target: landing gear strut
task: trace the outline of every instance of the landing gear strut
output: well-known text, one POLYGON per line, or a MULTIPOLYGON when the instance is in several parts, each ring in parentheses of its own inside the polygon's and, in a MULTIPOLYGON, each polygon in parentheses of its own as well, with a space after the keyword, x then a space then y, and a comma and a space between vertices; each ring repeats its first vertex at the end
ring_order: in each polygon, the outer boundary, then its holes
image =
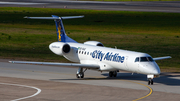
POLYGON ((86 68, 83 72, 83 68, 79 68, 77 71, 76 77, 79 78, 84 78, 84 73, 87 69, 86 68))
POLYGON ((117 71, 110 71, 109 73, 109 77, 114 77, 112 76, 117 77, 117 71))

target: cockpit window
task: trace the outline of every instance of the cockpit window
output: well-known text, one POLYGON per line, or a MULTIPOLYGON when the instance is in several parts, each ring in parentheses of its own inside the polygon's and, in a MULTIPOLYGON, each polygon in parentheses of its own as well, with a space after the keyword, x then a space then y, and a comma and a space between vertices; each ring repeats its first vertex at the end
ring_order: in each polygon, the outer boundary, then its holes
POLYGON ((140 62, 147 62, 148 61, 147 57, 140 57, 140 62))
POLYGON ((151 58, 153 57, 148 57, 149 62, 150 61, 155 61, 151 58))
POLYGON ((138 56, 135 60, 135 62, 139 62, 139 58, 138 56))
POLYGON ((155 61, 150 57, 140 57, 140 62, 146 62, 151 61, 149 62, 155 61))

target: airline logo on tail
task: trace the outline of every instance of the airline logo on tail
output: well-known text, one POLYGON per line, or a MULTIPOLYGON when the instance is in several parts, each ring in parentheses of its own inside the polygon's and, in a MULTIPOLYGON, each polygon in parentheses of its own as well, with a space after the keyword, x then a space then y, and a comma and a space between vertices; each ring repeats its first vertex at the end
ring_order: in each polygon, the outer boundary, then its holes
POLYGON ((58 35, 59 33, 58 37, 58 41, 61 41, 61 27, 59 22, 58 29, 58 35))

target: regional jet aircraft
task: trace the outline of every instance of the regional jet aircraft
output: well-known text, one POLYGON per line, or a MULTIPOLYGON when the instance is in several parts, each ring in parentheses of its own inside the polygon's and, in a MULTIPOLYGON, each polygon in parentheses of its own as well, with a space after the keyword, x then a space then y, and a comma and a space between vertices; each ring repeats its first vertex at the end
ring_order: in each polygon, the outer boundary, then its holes
POLYGON ((81 18, 85 16, 78 16, 60 17, 53 15, 51 16, 53 17, 26 17, 24 18, 31 19, 39 19, 54 20, 55 22, 57 34, 57 42, 54 42, 49 45, 49 49, 54 53, 58 55, 63 56, 67 59, 71 61, 77 63, 62 63, 42 62, 38 62, 18 61, 9 61, 12 63, 21 63, 50 65, 67 66, 71 66, 78 67, 77 74, 76 73, 77 78, 83 78, 84 76, 85 71, 88 69, 94 70, 102 72, 104 71, 109 72, 109 77, 116 77, 119 70, 128 71, 134 73, 138 73, 147 75, 148 80, 148 84, 154 85, 153 84, 153 78, 158 77, 160 73, 160 69, 156 62, 154 61, 163 59, 172 58, 169 56, 156 58, 152 58, 149 54, 137 52, 111 48, 105 47, 101 42, 95 41, 88 41, 83 43, 79 43, 72 39, 66 35, 64 27, 62 21, 64 19, 81 18))

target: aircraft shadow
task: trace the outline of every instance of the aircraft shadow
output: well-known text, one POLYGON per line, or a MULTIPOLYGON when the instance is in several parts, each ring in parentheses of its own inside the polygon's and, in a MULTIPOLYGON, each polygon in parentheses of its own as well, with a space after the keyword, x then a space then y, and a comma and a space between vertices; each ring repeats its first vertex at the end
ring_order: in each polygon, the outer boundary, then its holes
MULTIPOLYGON (((176 79, 172 77, 180 77, 180 73, 175 73, 175 75, 171 75, 170 73, 163 73, 159 76, 161 77, 155 78, 153 79, 155 83, 159 83, 167 85, 176 86, 180 86, 180 79, 176 79)), ((131 73, 118 73, 118 77, 119 79, 128 80, 134 80, 147 81, 147 75, 140 74, 136 74, 136 73, 132 75, 131 73)), ((108 73, 104 74, 101 75, 108 76, 108 73)))
MULTIPOLYGON (((134 73, 133 75, 130 73, 118 73, 117 77, 107 77, 109 76, 108 73, 102 73, 101 75, 105 77, 102 77, 90 78, 86 77, 81 79, 73 78, 75 79, 50 79, 50 81, 54 81, 65 80, 78 80, 76 81, 81 80, 136 80, 143 81, 147 81, 147 76, 142 74, 138 74, 134 73)), ((154 78, 153 81, 154 79, 154 83, 159 83, 167 85, 176 86, 180 86, 180 79, 175 79, 171 77, 180 77, 180 74, 178 73, 175 74, 177 75, 164 74, 163 72, 162 75, 158 78, 154 78)))

